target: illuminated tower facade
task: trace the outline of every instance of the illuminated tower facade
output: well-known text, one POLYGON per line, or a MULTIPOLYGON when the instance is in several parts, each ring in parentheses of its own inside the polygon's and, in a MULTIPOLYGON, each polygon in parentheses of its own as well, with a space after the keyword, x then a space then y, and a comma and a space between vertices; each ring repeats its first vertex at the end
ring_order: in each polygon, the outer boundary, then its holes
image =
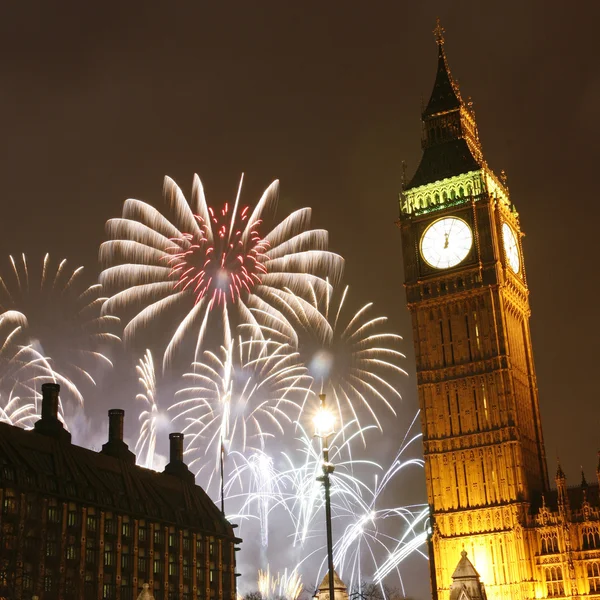
POLYGON ((488 599, 539 597, 535 539, 528 531, 532 502, 549 488, 529 325, 530 309, 520 222, 504 178, 496 176, 485 161, 472 106, 464 101, 448 67, 440 25, 436 30, 438 50, 438 67, 432 94, 423 111, 422 159, 411 180, 405 183, 399 200, 406 293, 412 318, 424 444, 428 500, 432 511, 433 533, 431 539, 433 586, 439 600, 449 600, 453 574, 464 550, 485 584, 488 599))

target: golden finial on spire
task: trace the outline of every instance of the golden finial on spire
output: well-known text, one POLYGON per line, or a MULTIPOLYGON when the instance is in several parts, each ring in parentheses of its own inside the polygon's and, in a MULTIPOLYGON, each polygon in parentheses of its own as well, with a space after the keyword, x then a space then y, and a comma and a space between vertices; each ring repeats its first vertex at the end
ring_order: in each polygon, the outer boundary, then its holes
POLYGON ((436 38, 438 45, 443 45, 444 43, 444 37, 445 29, 442 27, 439 16, 436 20, 436 26, 433 32, 436 38))

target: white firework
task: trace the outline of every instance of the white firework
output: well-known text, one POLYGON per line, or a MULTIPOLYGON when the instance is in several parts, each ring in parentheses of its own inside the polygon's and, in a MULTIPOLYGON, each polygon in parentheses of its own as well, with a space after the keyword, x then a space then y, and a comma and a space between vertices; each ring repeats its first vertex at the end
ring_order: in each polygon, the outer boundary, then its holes
POLYGON ((406 375, 406 371, 397 364, 406 357, 397 349, 402 337, 384 329, 388 318, 373 313, 373 303, 367 303, 354 313, 348 310, 349 287, 347 285, 340 294, 327 287, 323 295, 312 289, 307 301, 295 294, 292 305, 299 328, 301 358, 305 361, 314 380, 313 389, 316 393, 325 393, 335 406, 342 429, 345 421, 355 420, 360 430, 362 424, 373 423, 382 431, 382 422, 377 410, 379 405, 395 416, 394 404, 402 400, 395 378, 406 375), (307 307, 320 312, 324 317, 315 328, 315 319, 307 311, 307 307))
POLYGON ((209 472, 207 487, 210 487, 213 475, 218 472, 223 449, 229 456, 232 452, 249 453, 263 451, 267 440, 284 433, 284 424, 291 424, 307 394, 310 382, 305 367, 298 362, 298 353, 292 350, 288 344, 272 340, 245 338, 230 339, 217 353, 206 350, 203 354, 203 361, 192 363, 193 371, 183 376, 191 384, 176 392, 177 402, 169 408, 176 419, 184 420, 185 425, 183 432, 189 433, 186 452, 194 458, 189 464, 199 472, 209 472))
POLYGON ((136 442, 136 451, 139 463, 146 468, 158 470, 160 461, 156 452, 157 432, 165 426, 168 421, 168 417, 159 407, 157 377, 153 357, 151 352, 148 348, 139 361, 136 370, 143 391, 136 395, 136 400, 143 403, 143 408, 139 416, 140 429, 138 438, 136 442))
POLYGON ((278 475, 272 458, 267 453, 257 450, 247 457, 243 454, 238 452, 231 453, 227 458, 234 463, 234 467, 231 471, 224 486, 226 502, 244 500, 241 508, 234 514, 228 513, 228 518, 235 519, 255 518, 259 520, 261 543, 265 549, 269 542, 269 519, 272 508, 277 505, 281 492, 277 485, 278 475))
MULTIPOLYGON (((41 387, 41 382, 65 383, 65 379, 56 373, 51 366, 50 361, 39 353, 35 348, 24 343, 27 338, 27 319, 22 313, 10 310, 0 314, 0 421, 27 428, 31 428, 40 415, 40 403, 41 397, 38 391, 41 387)), ((59 416, 62 421, 62 403, 59 402, 59 416)))
POLYGON ((28 344, 51 362, 53 371, 60 374, 63 390, 79 403, 83 402, 82 386, 87 384, 96 385, 95 375, 101 372, 102 367, 111 367, 112 363, 106 352, 107 347, 120 341, 114 330, 120 325, 117 317, 100 314, 104 300, 101 284, 87 285, 83 280, 83 267, 69 268, 66 259, 54 264, 47 253, 42 261, 32 266, 24 254, 19 258, 9 257, 9 268, 0 277, 0 306, 19 312, 26 316, 28 344))
MULTIPOLYGON (((263 221, 274 216, 279 185, 276 180, 267 189, 253 210, 240 206, 241 181, 233 207, 227 203, 218 211, 207 205, 201 180, 195 175, 190 202, 171 178, 165 177, 164 193, 167 213, 172 220, 147 203, 132 199, 125 201, 122 218, 108 220, 107 231, 111 239, 100 246, 100 259, 106 266, 100 278, 114 293, 104 308, 110 312, 134 312, 125 328, 126 340, 160 316, 169 324, 170 337, 163 359, 164 365, 169 362, 176 348, 190 335, 195 344, 197 359, 212 315, 232 331, 237 324, 249 325, 255 338, 267 330, 282 335, 293 344, 297 342, 296 333, 288 319, 293 293, 306 293, 309 283, 322 294, 328 286, 324 277, 340 278, 343 265, 342 257, 327 251, 328 235, 327 231, 309 229, 311 210, 307 208, 295 211, 269 231, 263 221)), ((309 309, 313 319, 321 319, 317 311, 309 309)))

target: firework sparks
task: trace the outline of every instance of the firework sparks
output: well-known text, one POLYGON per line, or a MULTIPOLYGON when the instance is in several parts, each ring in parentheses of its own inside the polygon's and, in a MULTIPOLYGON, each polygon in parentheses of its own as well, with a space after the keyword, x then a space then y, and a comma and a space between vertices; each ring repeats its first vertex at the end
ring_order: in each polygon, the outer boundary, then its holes
POLYGON ((301 338, 300 350, 314 380, 314 390, 318 393, 326 393, 334 402, 342 426, 345 420, 356 420, 360 430, 361 422, 372 422, 382 431, 381 421, 375 409, 375 404, 380 403, 395 416, 393 403, 402 400, 399 392, 389 379, 407 373, 396 362, 406 357, 396 347, 402 337, 384 330, 387 317, 374 315, 372 302, 346 317, 349 289, 346 285, 339 297, 332 296, 331 288, 327 288, 324 294, 320 295, 312 288, 309 302, 295 294, 292 304, 295 317, 306 335, 301 338), (315 329, 313 320, 307 312, 307 307, 320 311, 324 318, 315 329))
POLYGON ((65 258, 55 266, 47 253, 39 268, 31 266, 23 253, 19 259, 9 256, 10 268, 7 274, 0 276, 0 307, 17 311, 26 316, 28 324, 27 332, 31 345, 40 355, 51 357, 53 370, 60 373, 62 386, 80 403, 84 402, 80 388, 82 384, 96 384, 94 375, 101 365, 112 366, 111 360, 101 351, 106 344, 119 341, 119 337, 111 331, 119 323, 116 317, 100 314, 105 299, 101 295, 101 284, 85 285, 82 280, 83 266, 73 270, 68 267, 65 258))
MULTIPOLYGON (((39 417, 39 403, 40 397, 37 391, 38 383, 42 380, 64 383, 64 379, 53 371, 49 361, 32 347, 21 343, 26 337, 27 320, 24 314, 15 311, 6 311, 0 315, 0 421, 27 428, 31 427, 39 417)), ((62 421, 62 404, 59 403, 59 416, 62 421)))
MULTIPOLYGON (((134 336, 136 331, 164 313, 170 313, 174 329, 163 358, 166 365, 187 334, 194 332, 197 358, 212 314, 221 315, 218 320, 233 331, 233 321, 250 326, 255 337, 261 335, 266 328, 296 343, 296 332, 288 320, 289 306, 294 293, 305 292, 309 283, 322 293, 328 286, 324 278, 330 276, 337 280, 341 274, 343 259, 327 250, 328 236, 327 231, 310 229, 310 209, 298 210, 287 217, 273 229, 265 233, 263 219, 274 214, 278 192, 277 180, 269 186, 253 210, 240 206, 241 182, 233 207, 226 203, 220 211, 208 206, 200 179, 195 175, 190 203, 171 178, 165 178, 165 199, 172 222, 152 206, 137 200, 126 200, 122 218, 109 220, 106 228, 111 239, 100 246, 100 259, 108 266, 101 275, 101 281, 116 291, 105 306, 107 311, 121 311, 132 307, 139 311, 129 321, 125 329, 126 339, 134 336)), ((312 310, 311 317, 320 319, 319 312, 312 310)))
POLYGON ((270 567, 268 564, 266 570, 258 570, 258 588, 263 600, 274 600, 278 599, 295 600, 299 597, 303 589, 301 578, 295 569, 289 572, 286 568, 283 573, 278 573, 271 576, 270 567))
POLYGON ((207 487, 218 470, 222 444, 228 454, 236 451, 242 453, 263 450, 266 440, 284 432, 284 424, 293 422, 293 415, 297 415, 305 395, 309 393, 308 386, 310 382, 304 366, 297 362, 298 354, 287 344, 272 340, 254 339, 245 340, 239 337, 221 347, 219 354, 206 350, 203 355, 204 361, 193 363, 193 371, 183 376, 192 384, 176 392, 176 397, 181 399, 172 406, 176 419, 182 419, 187 423, 183 431, 190 434, 186 453, 195 455, 189 466, 199 465, 198 472, 207 469, 211 470, 207 487))

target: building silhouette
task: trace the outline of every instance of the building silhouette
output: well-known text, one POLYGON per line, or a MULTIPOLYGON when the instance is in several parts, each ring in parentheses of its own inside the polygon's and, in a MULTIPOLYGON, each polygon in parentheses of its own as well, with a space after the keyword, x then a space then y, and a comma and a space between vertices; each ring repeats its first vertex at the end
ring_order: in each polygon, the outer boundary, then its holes
POLYGON ((400 199, 400 219, 407 300, 412 319, 423 436, 427 491, 432 517, 430 545, 432 591, 439 600, 487 598, 494 599, 600 597, 600 546, 598 484, 584 481, 570 489, 559 465, 555 479, 556 489, 550 488, 545 454, 529 324, 530 306, 520 219, 503 174, 497 176, 486 163, 472 106, 464 100, 448 66, 442 28, 437 26, 438 65, 433 91, 422 113, 422 159, 411 180, 404 181, 400 199))
POLYGON ((57 417, 59 385, 43 384, 42 415, 31 432, 0 422, 0 598, 30 600, 34 595, 43 600, 135 600, 147 584, 147 590, 157 600, 236 600, 235 547, 241 540, 234 535, 233 527, 201 488, 195 485, 193 475, 183 461, 183 434, 170 434, 170 461, 162 474, 135 465, 135 457, 123 440, 123 410, 109 410, 109 439, 99 453, 71 444, 71 437, 57 417))

